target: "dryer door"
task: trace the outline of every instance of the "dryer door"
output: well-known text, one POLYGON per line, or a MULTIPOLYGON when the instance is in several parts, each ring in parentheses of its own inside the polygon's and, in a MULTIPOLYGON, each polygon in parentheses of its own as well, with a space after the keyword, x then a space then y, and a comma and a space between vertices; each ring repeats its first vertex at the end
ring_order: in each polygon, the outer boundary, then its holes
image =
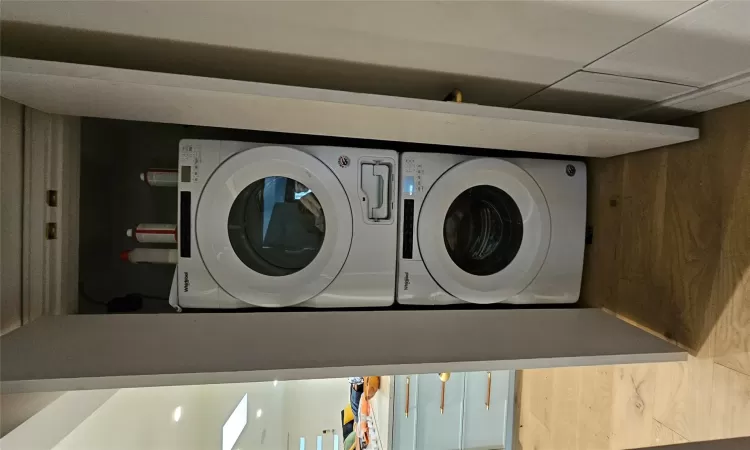
POLYGON ((306 153, 287 147, 268 146, 245 150, 227 159, 210 177, 200 197, 196 214, 196 236, 199 252, 208 270, 219 286, 236 298, 254 305, 270 307, 290 306, 306 301, 323 291, 336 277, 345 263, 352 241, 352 211, 347 195, 335 174, 318 159, 306 153))
POLYGON ((481 158, 467 161, 452 168, 437 180, 426 196, 419 214, 418 233, 419 247, 424 264, 434 279, 446 292, 465 301, 484 304, 500 302, 521 292, 530 284, 538 273, 546 257, 550 240, 550 215, 546 201, 539 186, 527 172, 510 162, 492 158, 481 158))

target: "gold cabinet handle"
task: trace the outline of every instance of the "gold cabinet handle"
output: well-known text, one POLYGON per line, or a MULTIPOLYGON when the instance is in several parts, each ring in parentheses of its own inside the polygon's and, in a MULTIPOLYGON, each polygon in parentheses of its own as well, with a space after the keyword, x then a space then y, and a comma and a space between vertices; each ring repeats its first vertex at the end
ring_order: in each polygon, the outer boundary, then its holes
POLYGON ((440 412, 442 415, 444 411, 445 397, 446 382, 450 379, 451 375, 451 373, 439 373, 439 377, 442 383, 441 386, 441 395, 440 408, 440 412))
POLYGON ((491 395, 491 391, 492 377, 491 372, 487 372, 487 384, 486 399, 485 403, 487 411, 490 407, 491 395))
POLYGON ((408 375, 406 378, 406 391, 405 412, 405 417, 407 418, 409 417, 410 401, 410 378, 408 375))

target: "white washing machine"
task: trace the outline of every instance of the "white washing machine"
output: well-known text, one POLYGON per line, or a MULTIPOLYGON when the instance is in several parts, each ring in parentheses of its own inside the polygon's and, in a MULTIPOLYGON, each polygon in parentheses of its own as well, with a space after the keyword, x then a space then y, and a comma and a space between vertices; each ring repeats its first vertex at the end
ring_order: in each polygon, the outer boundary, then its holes
POLYGON ((393 304, 397 251, 397 221, 395 215, 395 192, 398 157, 395 151, 317 146, 292 146, 222 141, 182 140, 179 149, 178 251, 179 255, 176 277, 177 308, 226 308, 307 306, 321 308, 386 306, 393 304))
POLYGON ((465 302, 480 304, 501 303, 520 304, 573 303, 578 300, 582 276, 586 213, 586 167, 582 162, 529 159, 506 159, 447 154, 405 153, 401 155, 399 207, 400 240, 397 300, 400 304, 421 305, 445 305, 465 302))

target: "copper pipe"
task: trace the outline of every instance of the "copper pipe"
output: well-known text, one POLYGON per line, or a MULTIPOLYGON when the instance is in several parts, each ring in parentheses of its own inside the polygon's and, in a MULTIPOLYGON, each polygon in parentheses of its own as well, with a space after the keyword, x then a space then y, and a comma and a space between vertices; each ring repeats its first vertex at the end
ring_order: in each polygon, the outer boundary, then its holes
POLYGON ((443 414, 444 410, 445 396, 446 382, 450 379, 451 375, 451 373, 441 373, 440 372, 439 377, 442 383, 441 390, 441 392, 440 413, 443 414))
POLYGON ((485 406, 486 404, 486 408, 488 411, 490 407, 491 395, 491 387, 492 381, 491 372, 487 372, 487 386, 486 399, 485 406))
POLYGON ((464 102, 463 101, 462 91, 461 90, 456 88, 451 91, 444 99, 444 101, 460 103, 464 102))
POLYGON ((442 385, 441 392, 440 411, 441 415, 442 415, 444 411, 445 393, 445 382, 443 382, 442 385))
POLYGON ((405 413, 405 417, 407 418, 409 417, 410 399, 410 378, 408 375, 406 378, 406 392, 405 413))

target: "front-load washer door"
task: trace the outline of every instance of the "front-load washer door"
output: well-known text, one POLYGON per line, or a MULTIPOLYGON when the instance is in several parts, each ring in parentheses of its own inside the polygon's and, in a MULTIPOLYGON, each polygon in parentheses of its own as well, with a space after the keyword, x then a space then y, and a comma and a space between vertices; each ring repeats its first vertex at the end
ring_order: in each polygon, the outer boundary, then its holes
POLYGON ((233 296, 252 305, 271 307, 292 306, 308 300, 322 292, 336 277, 345 263, 352 241, 352 213, 349 200, 339 180, 327 166, 309 154, 288 147, 266 146, 242 151, 227 159, 210 177, 200 197, 196 214, 196 238, 200 254, 208 270, 219 286, 233 296))
POLYGON ((519 167, 507 161, 491 158, 481 158, 467 161, 452 168, 440 177, 428 192, 419 214, 418 231, 418 244, 423 261, 434 280, 449 294, 468 302, 484 304, 500 302, 521 292, 531 283, 541 268, 549 248, 551 224, 549 210, 542 191, 530 175, 519 167))

